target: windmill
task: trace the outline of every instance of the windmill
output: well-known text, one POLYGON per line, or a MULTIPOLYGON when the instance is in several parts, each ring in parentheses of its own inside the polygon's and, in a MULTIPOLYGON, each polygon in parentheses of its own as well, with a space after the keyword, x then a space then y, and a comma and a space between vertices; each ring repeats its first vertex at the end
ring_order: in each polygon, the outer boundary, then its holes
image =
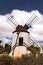
POLYGON ((34 12, 32 15, 28 20, 24 26, 23 26, 18 23, 17 22, 14 18, 15 17, 11 16, 7 19, 9 23, 13 26, 14 26, 14 28, 15 30, 11 33, 15 34, 16 33, 16 39, 14 34, 14 36, 13 39, 15 39, 15 41, 13 40, 14 46, 12 47, 13 53, 11 54, 14 54, 14 50, 16 46, 26 46, 26 47, 30 45, 30 32, 28 32, 28 29, 32 27, 32 24, 35 24, 39 19, 39 18, 34 12))

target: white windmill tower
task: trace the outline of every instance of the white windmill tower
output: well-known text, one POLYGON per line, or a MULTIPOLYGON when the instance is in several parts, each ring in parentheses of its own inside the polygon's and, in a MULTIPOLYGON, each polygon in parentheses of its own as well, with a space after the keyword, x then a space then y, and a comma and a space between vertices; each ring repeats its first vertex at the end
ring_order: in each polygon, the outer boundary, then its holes
MULTIPOLYGON (((10 24, 14 26, 15 30, 11 33, 13 33, 13 43, 11 44, 14 44, 12 48, 12 55, 14 55, 14 49, 18 46, 26 46, 24 47, 30 46, 31 43, 30 38, 30 32, 28 32, 28 29, 32 27, 32 24, 35 24, 39 19, 39 18, 34 12, 33 14, 28 20, 24 26, 21 25, 17 23, 17 21, 12 17, 14 16, 10 16, 8 19, 10 24)), ((23 51, 23 50, 22 49, 22 51, 23 51)))

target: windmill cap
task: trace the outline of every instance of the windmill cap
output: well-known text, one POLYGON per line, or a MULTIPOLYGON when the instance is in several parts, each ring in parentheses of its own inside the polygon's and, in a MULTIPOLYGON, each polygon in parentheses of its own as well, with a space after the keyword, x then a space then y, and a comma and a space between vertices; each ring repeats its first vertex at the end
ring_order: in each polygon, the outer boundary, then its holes
POLYGON ((19 25, 17 26, 15 31, 13 31, 13 33, 18 32, 25 32, 29 33, 25 27, 21 25, 19 25))

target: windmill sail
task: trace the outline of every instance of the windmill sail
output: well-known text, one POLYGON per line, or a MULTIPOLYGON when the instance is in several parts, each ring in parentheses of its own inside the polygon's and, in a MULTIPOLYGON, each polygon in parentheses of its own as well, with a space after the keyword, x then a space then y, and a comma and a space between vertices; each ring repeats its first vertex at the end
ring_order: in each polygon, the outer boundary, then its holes
POLYGON ((27 29, 31 27, 31 25, 35 24, 39 19, 39 18, 34 12, 32 15, 28 20, 24 26, 25 27, 27 27, 27 29))
POLYGON ((20 24, 15 20, 13 16, 10 16, 7 20, 9 24, 13 26, 15 28, 20 24))

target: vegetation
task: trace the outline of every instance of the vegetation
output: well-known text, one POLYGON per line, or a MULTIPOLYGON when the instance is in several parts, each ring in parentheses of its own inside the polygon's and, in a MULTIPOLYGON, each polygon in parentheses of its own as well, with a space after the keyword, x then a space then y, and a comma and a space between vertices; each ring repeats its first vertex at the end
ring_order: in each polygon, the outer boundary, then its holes
POLYGON ((20 57, 22 58, 17 58, 15 59, 8 56, 2 55, 4 56, 0 56, 0 65, 43 65, 43 54, 39 54, 41 55, 37 58, 33 56, 27 56, 27 55, 20 57))
MULTIPOLYGON (((29 50, 30 50, 32 54, 33 55, 28 56, 30 55, 24 55, 20 58, 14 58, 7 55, 2 55, 4 54, 1 55, 0 53, 0 65, 43 65, 43 54, 39 54, 38 58, 37 56, 36 58, 36 53, 40 53, 40 48, 36 46, 32 45, 26 49, 29 50)), ((11 47, 10 46, 6 44, 4 49, 3 46, 0 46, 0 52, 2 53, 3 53, 3 48, 4 50, 4 51, 9 53, 11 49, 11 47), (2 51, 2 52, 1 52, 1 51, 2 51)))
POLYGON ((5 44, 5 50, 4 51, 8 53, 10 53, 11 49, 11 46, 9 44, 5 44))
POLYGON ((4 49, 3 46, 0 45, 0 54, 2 54, 4 50, 2 49, 4 49))
POLYGON ((40 53, 40 47, 32 45, 26 49, 29 50, 30 50, 33 56, 34 54, 34 56, 38 53, 40 53))
POLYGON ((14 60, 10 57, 5 55, 1 55, 0 58, 0 65, 12 65, 13 61, 14 60))
POLYGON ((0 54, 2 54, 6 52, 9 54, 11 50, 11 46, 9 44, 5 44, 5 46, 4 48, 1 44, 0 47, 0 54))

